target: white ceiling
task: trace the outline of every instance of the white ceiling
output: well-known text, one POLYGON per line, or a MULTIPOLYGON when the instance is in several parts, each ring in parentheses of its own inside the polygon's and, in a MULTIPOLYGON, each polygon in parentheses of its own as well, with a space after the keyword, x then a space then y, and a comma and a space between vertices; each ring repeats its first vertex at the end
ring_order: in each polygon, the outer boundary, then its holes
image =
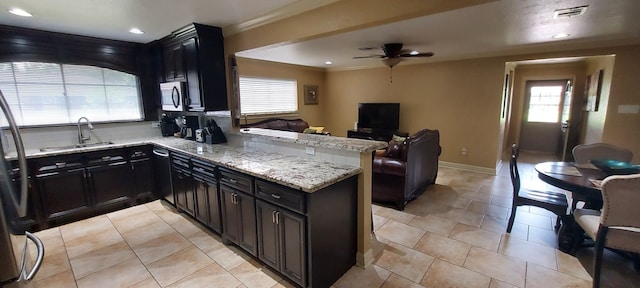
MULTIPOLYGON (((409 59, 413 63, 477 57, 607 46, 622 44, 640 44, 640 0, 503 0, 490 3, 307 41, 289 43, 239 52, 239 56, 272 61, 333 69, 383 66, 379 59, 352 59, 352 57, 383 53, 380 49, 361 51, 359 47, 376 47, 389 42, 403 42, 407 49, 436 53, 433 58, 409 59), (553 10, 583 5, 590 5, 584 15, 570 18, 553 19, 553 10), (552 40, 551 36, 562 32, 569 33, 571 37, 552 40), (334 63, 329 66, 324 64, 328 59, 334 63)), ((0 24, 144 43, 160 38, 189 23, 194 22, 227 28, 262 18, 277 17, 336 1, 332 0, 157 0, 3 0, 0 4, 0 24), (8 8, 19 7, 32 13, 35 17, 23 18, 6 13, 8 8), (146 32, 143 36, 134 35, 127 32, 131 27, 137 27, 146 32)))

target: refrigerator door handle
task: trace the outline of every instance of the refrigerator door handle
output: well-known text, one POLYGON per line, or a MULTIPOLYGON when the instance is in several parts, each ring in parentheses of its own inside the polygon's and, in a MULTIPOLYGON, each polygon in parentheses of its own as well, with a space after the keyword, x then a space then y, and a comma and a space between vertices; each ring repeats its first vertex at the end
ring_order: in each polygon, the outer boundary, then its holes
POLYGON ((32 279, 38 271, 42 264, 44 256, 44 246, 42 241, 38 237, 33 234, 29 232, 25 232, 26 239, 33 241, 37 247, 38 253, 36 260, 33 266, 30 271, 26 271, 27 249, 26 245, 23 253, 22 266, 22 271, 21 276, 19 281, 28 281, 32 279))
MULTIPOLYGON (((18 201, 13 193, 9 193, 12 203, 16 208, 17 213, 19 217, 25 217, 27 213, 27 208, 28 186, 26 158, 23 144, 18 128, 11 112, 7 101, 0 90, 0 107, 3 111, 9 124, 12 136, 15 144, 18 157, 19 169, 20 169, 21 185, 20 201, 18 201)), ((4 155, 0 155, 0 156, 4 157, 4 155)))

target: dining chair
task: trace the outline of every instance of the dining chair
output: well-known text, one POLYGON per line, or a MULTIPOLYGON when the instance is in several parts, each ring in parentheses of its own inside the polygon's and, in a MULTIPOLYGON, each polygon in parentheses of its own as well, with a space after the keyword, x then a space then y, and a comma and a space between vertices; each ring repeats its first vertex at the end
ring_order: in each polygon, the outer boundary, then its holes
POLYGON ((595 241, 595 247, 593 287, 600 287, 600 274, 604 247, 635 253, 634 258, 636 270, 640 267, 640 260, 637 253, 640 253, 640 209, 636 208, 640 200, 640 173, 631 175, 619 175, 607 177, 602 183, 603 206, 602 210, 578 209, 574 210, 574 220, 583 231, 578 232, 579 238, 576 243, 581 243, 585 233, 595 241))
POLYGON ((591 160, 613 160, 625 162, 630 162, 633 158, 633 153, 631 150, 606 143, 595 143, 591 144, 584 144, 578 145, 573 148, 572 153, 576 164, 585 164, 590 163, 591 160))
POLYGON ((521 189, 521 182, 517 164, 517 160, 519 153, 519 147, 513 143, 510 162, 510 173, 513 189, 513 198, 511 212, 507 228, 507 233, 511 232, 516 213, 517 207, 522 206, 534 206, 542 208, 552 212, 558 216, 555 227, 556 231, 560 226, 560 222, 567 214, 568 203, 566 195, 563 193, 548 191, 538 191, 526 189, 521 189))
MULTIPOLYGON (((583 144, 575 146, 572 151, 573 156, 576 164, 588 164, 592 160, 612 160, 626 162, 630 162, 633 158, 633 153, 631 150, 606 143, 593 143, 591 144, 583 144)), ((572 206, 571 211, 575 210, 578 202, 586 202, 586 200, 574 193, 572 196, 572 206)))

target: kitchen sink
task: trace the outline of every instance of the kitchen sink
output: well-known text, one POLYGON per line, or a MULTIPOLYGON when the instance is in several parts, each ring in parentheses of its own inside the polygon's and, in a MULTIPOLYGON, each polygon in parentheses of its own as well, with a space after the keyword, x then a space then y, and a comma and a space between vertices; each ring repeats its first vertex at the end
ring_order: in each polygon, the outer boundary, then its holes
POLYGON ((82 148, 96 147, 114 144, 113 142, 109 141, 105 141, 103 142, 89 143, 81 144, 77 144, 61 146, 49 147, 40 148, 41 153, 42 152, 51 152, 55 151, 68 150, 82 148))

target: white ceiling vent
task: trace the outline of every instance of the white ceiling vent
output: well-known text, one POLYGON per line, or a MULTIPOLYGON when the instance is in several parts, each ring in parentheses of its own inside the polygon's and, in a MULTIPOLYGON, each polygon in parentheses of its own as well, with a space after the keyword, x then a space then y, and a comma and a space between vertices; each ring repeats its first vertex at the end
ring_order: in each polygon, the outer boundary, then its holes
POLYGON ((585 5, 583 6, 574 7, 570 8, 560 9, 554 11, 554 18, 568 18, 576 16, 583 15, 586 11, 589 5, 585 5))

